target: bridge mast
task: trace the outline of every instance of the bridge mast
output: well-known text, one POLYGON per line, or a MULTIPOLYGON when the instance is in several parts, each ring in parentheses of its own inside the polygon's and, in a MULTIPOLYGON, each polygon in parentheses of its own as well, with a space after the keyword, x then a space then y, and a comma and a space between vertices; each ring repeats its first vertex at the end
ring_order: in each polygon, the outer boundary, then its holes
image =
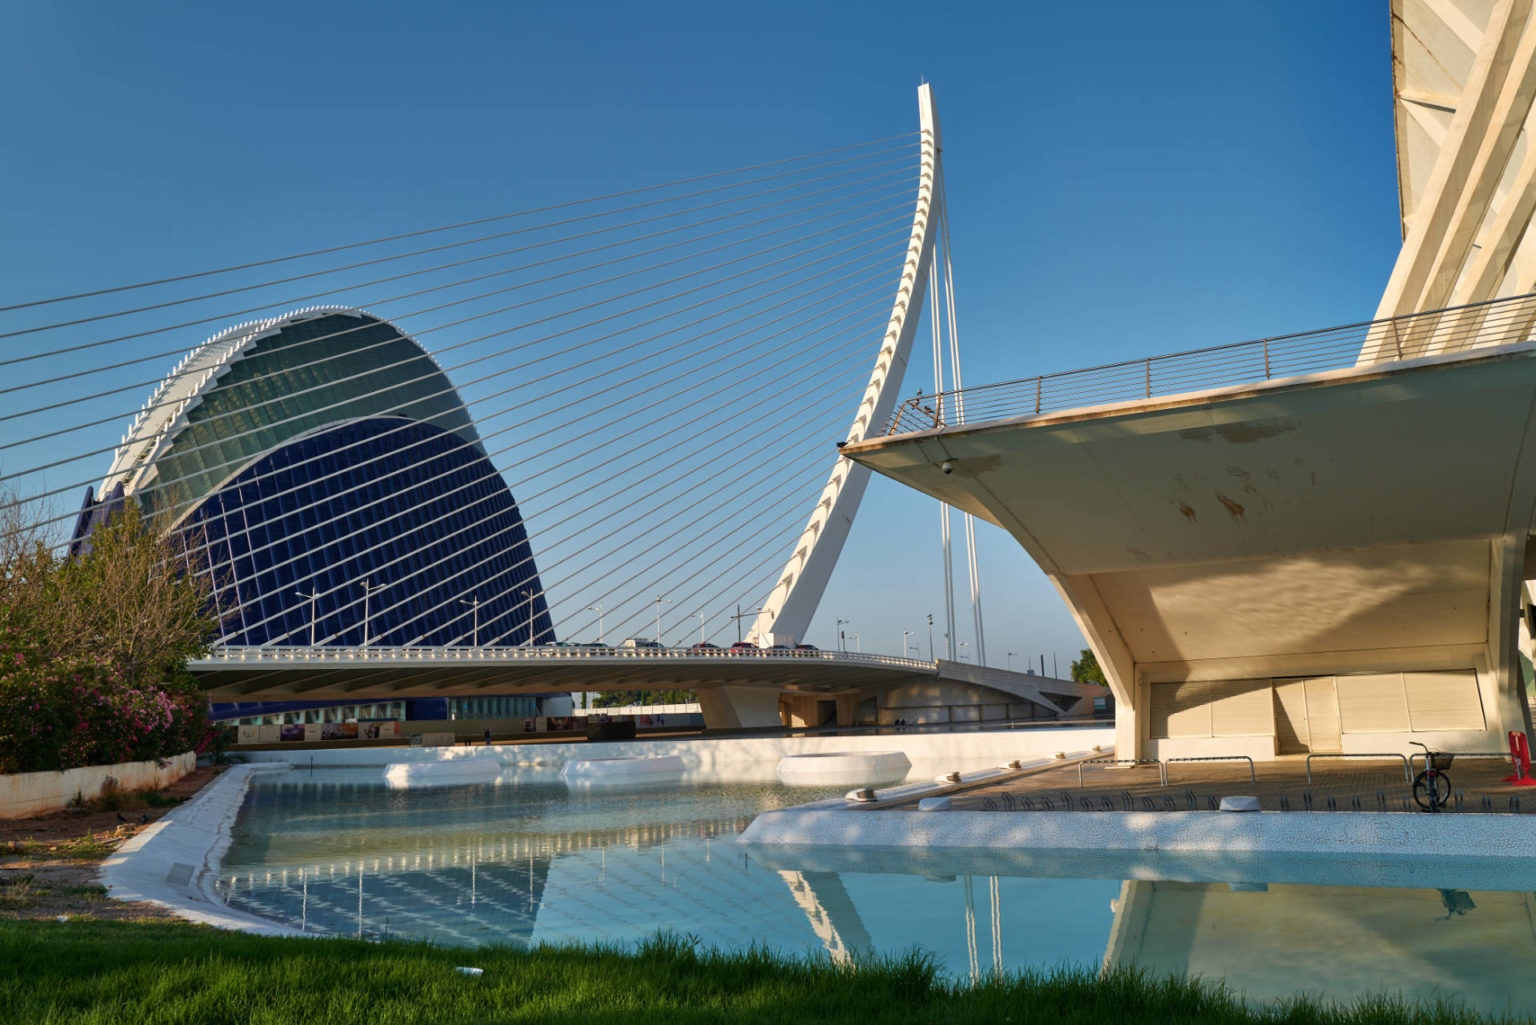
MULTIPOLYGON (((907 255, 889 323, 869 382, 844 444, 861 441, 874 426, 886 423, 896 400, 924 302, 935 241, 936 182, 942 135, 930 84, 919 86, 920 152, 917 199, 907 255)), ((846 538, 869 478, 869 470, 839 455, 804 531, 795 544, 790 559, 749 633, 749 640, 761 642, 779 634, 802 639, 815 612, 846 538)))

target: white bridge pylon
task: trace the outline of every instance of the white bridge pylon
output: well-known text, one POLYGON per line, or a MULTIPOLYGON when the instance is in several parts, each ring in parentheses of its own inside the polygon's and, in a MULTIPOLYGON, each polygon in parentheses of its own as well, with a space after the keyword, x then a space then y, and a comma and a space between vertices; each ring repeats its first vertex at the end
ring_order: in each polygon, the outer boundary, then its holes
MULTIPOLYGON (((890 319, 869 381, 843 445, 863 440, 872 426, 885 424, 895 405, 926 296, 941 204, 938 187, 942 146, 940 126, 931 86, 925 82, 919 88, 920 139, 919 184, 909 244, 890 319)), ((850 530, 871 471, 839 454, 827 483, 785 567, 751 629, 748 639, 761 644, 778 637, 802 638, 810 624, 850 530)))

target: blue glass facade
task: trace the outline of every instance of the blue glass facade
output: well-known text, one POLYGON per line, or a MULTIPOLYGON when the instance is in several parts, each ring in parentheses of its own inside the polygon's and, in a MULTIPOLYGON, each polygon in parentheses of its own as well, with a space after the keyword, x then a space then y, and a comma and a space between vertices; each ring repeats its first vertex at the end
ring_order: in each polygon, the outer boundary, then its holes
POLYGON ((209 562, 222 568, 217 595, 226 645, 310 644, 311 631, 320 645, 363 645, 388 645, 510 645, 554 642, 555 636, 526 531, 511 492, 477 445, 452 432, 413 420, 379 417, 339 425, 304 437, 263 456, 207 498, 184 525, 189 535, 206 544, 209 562), (471 604, 479 599, 478 624, 471 604))
MULTIPOLYGON (((187 355, 151 396, 126 435, 100 488, 86 493, 70 550, 85 551, 91 531, 131 497, 145 511, 172 521, 211 568, 224 645, 416 646, 549 644, 556 639, 522 517, 506 484, 490 462, 460 396, 433 358, 398 327, 360 310, 325 306, 229 327, 187 355)), ((404 703, 408 717, 452 717, 457 710, 446 698, 414 698, 404 703)), ((480 695, 472 701, 496 700, 499 715, 532 706, 533 696, 480 695)), ((238 705, 214 709, 220 718, 244 714, 238 705)), ((316 711, 337 701, 293 702, 316 711)))

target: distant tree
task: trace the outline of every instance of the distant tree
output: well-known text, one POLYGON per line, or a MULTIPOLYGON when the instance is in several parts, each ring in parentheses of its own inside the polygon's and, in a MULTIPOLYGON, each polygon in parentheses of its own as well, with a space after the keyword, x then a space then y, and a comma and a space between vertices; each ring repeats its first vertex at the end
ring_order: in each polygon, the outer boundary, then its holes
POLYGON ((130 685, 165 683, 181 672, 187 660, 205 655, 218 628, 208 578, 194 566, 189 553, 197 548, 175 533, 163 534, 142 518, 132 499, 109 522, 89 535, 90 552, 61 563, 59 574, 58 643, 63 654, 89 653, 107 657, 130 685))
POLYGON ((1070 674, 1072 680, 1079 682, 1090 683, 1107 686, 1107 681, 1101 668, 1094 654, 1091 649, 1082 649, 1080 657, 1072 663, 1070 674))
POLYGON ((668 690, 638 691, 608 691, 595 693, 592 704, 596 708, 620 707, 628 705, 678 704, 694 703, 698 701, 697 691, 692 689, 672 689, 668 690))

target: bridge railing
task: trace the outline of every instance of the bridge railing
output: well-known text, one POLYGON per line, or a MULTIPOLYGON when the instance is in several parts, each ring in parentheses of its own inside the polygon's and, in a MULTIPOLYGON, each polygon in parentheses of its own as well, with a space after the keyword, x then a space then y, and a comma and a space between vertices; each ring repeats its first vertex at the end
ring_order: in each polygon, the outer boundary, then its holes
POLYGON ((1527 342, 1536 316, 1535 294, 1296 334, 1257 339, 932 394, 919 394, 897 405, 884 434, 892 435, 1204 390, 1284 378, 1366 364, 1388 364, 1411 359, 1527 342))
POLYGON ((887 655, 797 649, 663 648, 638 648, 554 645, 510 647, 481 646, 401 647, 380 645, 367 647, 313 646, 218 647, 196 663, 300 663, 308 661, 431 662, 489 661, 506 662, 599 661, 651 660, 656 661, 817 661, 899 668, 934 670, 936 663, 887 655))

